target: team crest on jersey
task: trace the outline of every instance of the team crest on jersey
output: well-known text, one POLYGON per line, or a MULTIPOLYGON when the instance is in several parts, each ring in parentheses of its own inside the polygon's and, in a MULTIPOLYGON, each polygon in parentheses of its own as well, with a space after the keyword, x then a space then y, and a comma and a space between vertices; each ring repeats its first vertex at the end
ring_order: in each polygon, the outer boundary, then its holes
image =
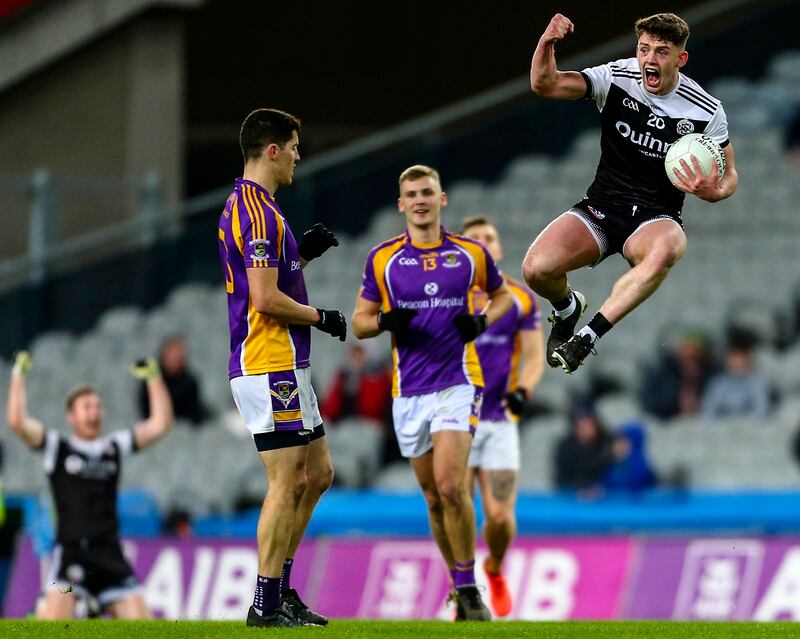
POLYGON ((277 399, 283 404, 284 408, 288 407, 289 404, 299 392, 299 388, 292 389, 293 383, 288 381, 281 381, 273 384, 277 390, 270 390, 270 394, 277 399))
POLYGON ((253 253, 251 255, 251 259, 264 259, 267 254, 267 247, 270 243, 269 240, 263 239, 255 239, 248 242, 253 249, 253 253))
POLYGON ((694 132, 694 125, 691 121, 686 119, 682 119, 677 123, 676 128, 678 134, 682 136, 694 132))
POLYGON ((443 253, 445 257, 444 263, 444 267, 449 268, 454 268, 460 266, 461 263, 458 259, 459 253, 455 251, 451 252, 443 253))

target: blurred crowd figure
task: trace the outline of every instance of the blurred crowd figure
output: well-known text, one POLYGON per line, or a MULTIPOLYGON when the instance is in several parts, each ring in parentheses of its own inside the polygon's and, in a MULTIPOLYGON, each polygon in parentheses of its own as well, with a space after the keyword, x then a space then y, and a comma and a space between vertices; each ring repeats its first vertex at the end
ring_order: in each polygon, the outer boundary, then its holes
POLYGON ((687 329, 680 331, 672 348, 661 351, 654 362, 646 370, 640 393, 640 402, 646 412, 662 419, 693 415, 700 412, 704 393, 709 381, 718 369, 714 359, 711 341, 705 333, 696 330, 687 329))
POLYGON ((569 431, 557 444, 555 451, 555 484, 559 489, 578 491, 585 494, 600 494, 607 491, 618 491, 637 492, 657 485, 658 479, 646 456, 644 428, 638 423, 625 424, 617 433, 612 433, 602 423, 590 398, 584 398, 575 403, 569 414, 569 431))
POLYGON ((726 417, 765 417, 770 410, 770 391, 766 379, 756 370, 754 352, 757 345, 756 335, 750 330, 732 326, 728 331, 727 348, 724 358, 724 369, 712 377, 703 396, 702 407, 702 414, 709 417, 719 418, 726 417))
POLYGON ((685 329, 679 332, 673 346, 660 352, 656 360, 646 368, 639 398, 644 411, 663 420, 700 414, 711 418, 740 417, 764 417, 770 411, 772 392, 764 375, 757 369, 755 355, 758 339, 754 330, 743 326, 728 326, 721 366, 716 359, 712 340, 704 332, 692 329, 685 329))
MULTIPOLYGON (((189 368, 188 361, 188 348, 185 338, 181 335, 172 335, 165 338, 160 345, 158 356, 158 362, 173 405, 175 418, 179 420, 186 420, 195 426, 199 426, 210 415, 202 400, 197 379, 189 368)), ((145 384, 140 384, 138 392, 138 402, 140 413, 145 418, 149 413, 149 402, 145 384)))
POLYGON ((321 412, 326 424, 334 424, 348 418, 355 418, 368 421, 381 433, 382 448, 380 452, 381 464, 385 465, 402 458, 394 434, 391 409, 392 401, 392 376, 390 363, 383 356, 371 356, 363 344, 355 342, 348 345, 344 362, 336 371, 320 405, 321 412))

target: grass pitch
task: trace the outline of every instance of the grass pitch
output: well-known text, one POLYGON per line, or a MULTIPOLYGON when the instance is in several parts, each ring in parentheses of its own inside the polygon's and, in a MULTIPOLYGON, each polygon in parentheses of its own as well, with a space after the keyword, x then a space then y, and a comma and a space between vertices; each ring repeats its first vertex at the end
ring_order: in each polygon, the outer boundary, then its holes
POLYGON ((322 639, 335 639, 464 638, 490 639, 494 638, 601 639, 630 639, 715 638, 726 639, 780 637, 800 637, 800 624, 731 622, 717 623, 673 622, 540 622, 452 623, 434 621, 402 622, 378 621, 334 621, 326 628, 270 629, 247 628, 243 622, 144 621, 132 622, 105 620, 61 622, 25 621, 0 621, 0 637, 12 639, 22 638, 117 639, 131 638, 140 639, 224 639, 253 638, 260 635, 287 637, 318 637, 322 639))

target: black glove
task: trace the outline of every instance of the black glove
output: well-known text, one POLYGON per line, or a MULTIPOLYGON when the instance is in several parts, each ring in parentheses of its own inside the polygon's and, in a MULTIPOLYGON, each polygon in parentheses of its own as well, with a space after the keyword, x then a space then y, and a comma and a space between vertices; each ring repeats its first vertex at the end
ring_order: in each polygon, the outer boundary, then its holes
POLYGON ((404 332, 408 329, 413 318, 418 315, 418 311, 414 309, 402 308, 395 308, 387 312, 380 310, 378 313, 378 325, 380 330, 387 330, 393 332, 404 332))
POLYGON ((298 252, 301 258, 308 262, 322 255, 329 247, 340 246, 336 236, 321 223, 317 223, 304 232, 298 245, 298 252))
POLYGON ((504 403, 509 412, 518 417, 522 415, 528 396, 528 392, 522 387, 518 387, 513 391, 508 392, 504 397, 504 403))
POLYGON ((462 313, 453 318, 453 323, 457 328, 461 338, 464 343, 471 342, 487 329, 488 325, 488 321, 486 315, 482 314, 475 315, 468 313, 462 313))
POLYGON ((319 312, 320 320, 313 326, 321 331, 329 334, 334 337, 338 337, 341 342, 346 341, 347 327, 346 320, 341 312, 337 310, 331 310, 315 309, 319 312))

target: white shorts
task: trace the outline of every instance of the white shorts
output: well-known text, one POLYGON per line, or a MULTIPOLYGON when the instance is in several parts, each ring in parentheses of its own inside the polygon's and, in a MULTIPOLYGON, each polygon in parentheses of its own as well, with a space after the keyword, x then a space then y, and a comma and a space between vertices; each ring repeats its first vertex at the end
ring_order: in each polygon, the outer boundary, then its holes
POLYGON ((482 388, 465 384, 451 387, 437 392, 407 397, 396 397, 393 401, 393 416, 394 426, 401 454, 407 458, 418 458, 431 450, 433 445, 431 434, 443 430, 453 430, 474 433, 478 422, 482 398, 482 388))
POLYGON ((322 423, 317 398, 311 385, 310 367, 301 369, 237 377, 230 381, 234 401, 251 435, 281 431, 311 431, 322 423))
POLYGON ((471 449, 468 464, 470 468, 486 470, 507 470, 520 471, 520 450, 518 424, 512 421, 507 421, 480 421, 477 428, 471 449))

